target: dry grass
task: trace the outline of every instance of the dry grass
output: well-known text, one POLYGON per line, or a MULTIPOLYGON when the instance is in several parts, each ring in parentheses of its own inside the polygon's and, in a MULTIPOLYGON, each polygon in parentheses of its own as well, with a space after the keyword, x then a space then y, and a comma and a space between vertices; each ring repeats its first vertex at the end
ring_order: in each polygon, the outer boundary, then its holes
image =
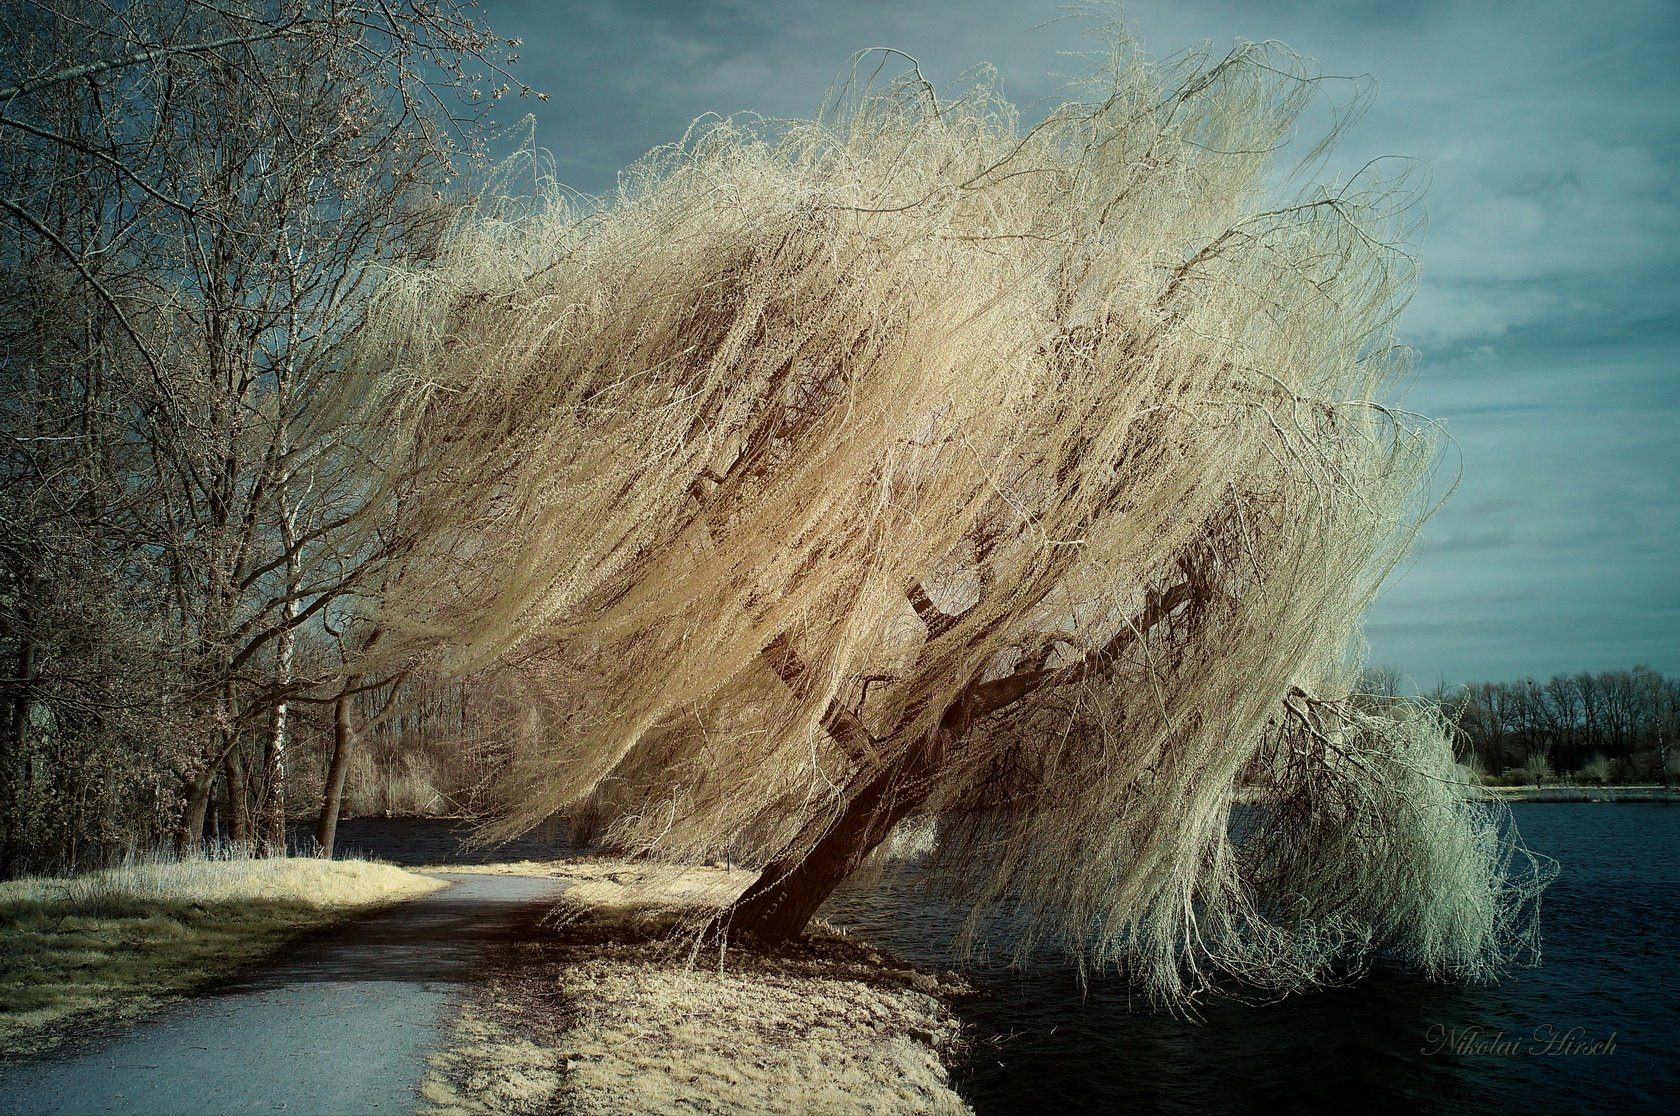
POLYGON ((803 943, 772 955, 741 951, 695 959, 672 932, 684 915, 731 898, 750 874, 723 868, 688 868, 605 859, 557 865, 494 866, 574 880, 554 927, 522 950, 459 1019, 454 1047, 435 1057, 425 1091, 435 1113, 533 1112, 620 1113, 959 1113, 969 1111, 951 1087, 941 1055, 956 1046, 960 1028, 939 997, 967 990, 957 977, 911 970, 888 956, 820 930, 803 943))
POLYGON ((12 1055, 38 1052, 58 1043, 72 1025, 133 1018, 165 999, 227 972, 275 947, 292 934, 368 908, 437 890, 444 882, 378 863, 301 859, 218 859, 136 864, 70 878, 27 878, 0 884, 0 1047, 12 1055))

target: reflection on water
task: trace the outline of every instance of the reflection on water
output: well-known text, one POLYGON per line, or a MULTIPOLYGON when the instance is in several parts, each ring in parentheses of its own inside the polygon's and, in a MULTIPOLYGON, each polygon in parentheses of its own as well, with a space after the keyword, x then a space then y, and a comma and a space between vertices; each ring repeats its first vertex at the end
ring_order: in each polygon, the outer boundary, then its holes
MULTIPOLYGON (((1384 968, 1358 983, 1260 1006, 1216 1002, 1198 1024, 1148 1012, 1119 981, 1093 981, 1083 998, 1070 970, 1051 968, 1024 973, 986 966, 976 974, 985 994, 959 1003, 975 1046, 957 1084, 981 1114, 1038 1113, 1048 1110, 1192 1113, 1335 1111, 1487 1112, 1505 1107, 1544 1112, 1670 1111, 1680 1063, 1680 806, 1665 804, 1533 804, 1512 807, 1529 846, 1560 861, 1561 873, 1543 900, 1544 958, 1540 968, 1520 970, 1495 988, 1433 984, 1384 968), (1548 1028, 1616 1041, 1613 1053, 1538 1055, 1534 1036, 1548 1028), (1438 1049, 1449 1036, 1467 1041, 1473 1033, 1485 1041, 1502 1034, 1505 1045, 1477 1054, 1438 1049)), ((850 927, 855 936, 926 964, 946 964, 955 915, 887 878, 874 888, 843 891, 823 910, 826 921, 850 927)))

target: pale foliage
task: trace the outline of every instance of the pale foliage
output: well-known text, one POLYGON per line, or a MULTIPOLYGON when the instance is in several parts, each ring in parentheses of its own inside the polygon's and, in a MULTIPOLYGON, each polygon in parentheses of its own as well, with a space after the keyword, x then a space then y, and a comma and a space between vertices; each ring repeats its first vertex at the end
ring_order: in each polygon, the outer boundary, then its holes
POLYGON ((1349 942, 1399 943, 1433 972, 1488 973, 1515 903, 1494 831, 1451 783, 1451 752, 1434 720, 1340 712, 1357 665, 1357 620, 1411 537, 1438 449, 1431 428, 1381 403, 1407 364, 1390 327, 1411 286, 1406 185, 1371 176, 1271 201, 1275 156, 1320 85, 1307 65, 1275 44, 1156 66, 1120 44, 1073 101, 1028 131, 985 79, 943 101, 915 73, 882 89, 854 79, 817 121, 712 120, 628 170, 615 197, 585 205, 556 190, 466 214, 434 267, 393 273, 379 295, 347 380, 371 451, 383 455, 408 552, 384 601, 382 654, 497 674, 515 743, 506 830, 563 810, 597 817, 612 844, 697 860, 726 845, 751 862, 810 839, 863 775, 892 766, 989 680, 1032 681, 1019 700, 981 710, 942 759, 922 814, 937 817, 948 882, 1024 916, 1023 949, 1048 935, 1101 962, 1131 956, 1169 996, 1222 967, 1285 986, 1312 977, 1349 942), (1259 811, 1279 809, 1265 846, 1232 844, 1231 805, 1246 772, 1259 811), (1282 764, 1313 716, 1310 759, 1282 764), (867 737, 830 732, 837 710, 862 722, 867 737))
POLYGON ((1611 780, 1614 770, 1611 761, 1601 753, 1595 753, 1581 769, 1581 776, 1601 784, 1607 783, 1611 780))
POLYGON ((1553 769, 1549 757, 1542 752, 1537 751, 1526 757, 1518 769, 1526 781, 1532 781, 1539 787, 1545 778, 1550 778, 1553 774, 1553 769))

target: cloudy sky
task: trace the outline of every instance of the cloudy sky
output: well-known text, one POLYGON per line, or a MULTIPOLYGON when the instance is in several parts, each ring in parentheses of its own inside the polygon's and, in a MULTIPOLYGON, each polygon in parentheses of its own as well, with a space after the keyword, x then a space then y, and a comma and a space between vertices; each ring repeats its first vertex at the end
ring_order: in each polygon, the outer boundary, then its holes
MULTIPOLYGON (((1404 404, 1445 421, 1464 471, 1460 486, 1367 622, 1372 660, 1398 667, 1417 685, 1647 664, 1680 674, 1680 65, 1680 6, 1669 0, 1598 0, 1566 3, 1135 0, 1124 11, 1148 52, 1164 56, 1203 42, 1277 39, 1320 62, 1326 74, 1367 75, 1378 83, 1376 104, 1344 144, 1337 164, 1351 170, 1378 153, 1416 156, 1433 168, 1421 288, 1403 323, 1420 359, 1404 404)), ((578 4, 485 0, 497 32, 525 39, 517 74, 552 98, 534 109, 536 142, 554 154, 563 182, 590 194, 611 189, 616 171, 705 112, 808 116, 854 50, 887 45, 914 55, 936 85, 983 61, 996 65, 1010 98, 1033 114, 1082 66, 1064 53, 1086 46, 1058 0, 595 0, 578 4)))

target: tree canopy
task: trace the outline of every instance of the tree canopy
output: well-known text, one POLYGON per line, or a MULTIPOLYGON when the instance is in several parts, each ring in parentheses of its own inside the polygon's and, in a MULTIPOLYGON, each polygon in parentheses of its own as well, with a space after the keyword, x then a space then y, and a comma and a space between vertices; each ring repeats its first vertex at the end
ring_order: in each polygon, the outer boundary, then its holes
POLYGON ((939 95, 915 67, 884 83, 870 53, 812 121, 708 120, 626 171, 613 197, 583 201, 555 189, 478 206, 455 224, 433 264, 392 271, 376 296, 331 419, 363 430, 402 539, 380 603, 378 657, 494 677, 512 749, 499 827, 512 832, 558 812, 588 820, 608 844, 685 860, 729 850, 766 870, 716 928, 773 939, 797 933, 826 893, 902 823, 934 826, 930 874, 971 902, 976 933, 1007 909, 1023 952, 1049 937, 1094 964, 1129 961, 1159 995, 1190 993, 1221 973, 1293 988, 1376 946, 1399 950, 1432 974, 1486 976, 1507 962, 1532 928, 1515 838, 1490 808, 1466 800, 1440 720, 1426 709, 1358 704, 1359 617, 1416 532, 1439 447, 1433 427, 1388 402, 1408 359, 1393 330, 1411 286, 1415 191, 1410 171, 1311 184, 1334 133, 1292 168, 1278 161, 1323 83, 1311 66, 1274 43, 1153 63, 1122 39, 1071 99, 1028 128, 986 75, 939 95))

